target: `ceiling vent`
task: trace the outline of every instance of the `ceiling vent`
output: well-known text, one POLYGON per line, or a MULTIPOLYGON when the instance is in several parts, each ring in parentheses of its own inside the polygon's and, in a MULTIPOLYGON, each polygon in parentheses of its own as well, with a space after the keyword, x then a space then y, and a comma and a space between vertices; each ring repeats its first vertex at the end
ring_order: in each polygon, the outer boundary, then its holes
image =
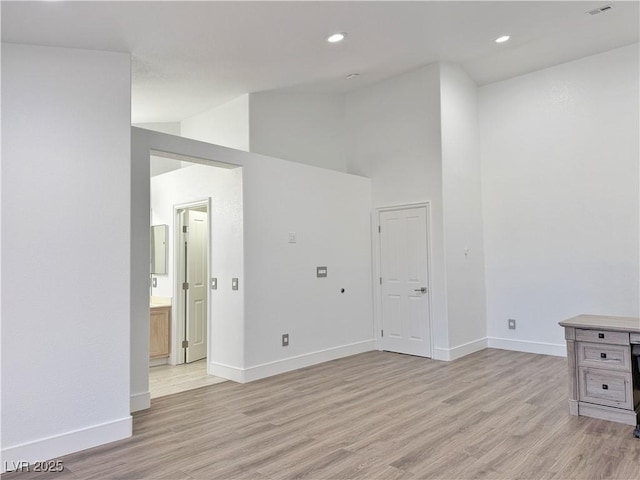
POLYGON ((612 5, 607 5, 602 7, 591 10, 587 12, 589 15, 596 15, 607 12, 613 8, 612 5))

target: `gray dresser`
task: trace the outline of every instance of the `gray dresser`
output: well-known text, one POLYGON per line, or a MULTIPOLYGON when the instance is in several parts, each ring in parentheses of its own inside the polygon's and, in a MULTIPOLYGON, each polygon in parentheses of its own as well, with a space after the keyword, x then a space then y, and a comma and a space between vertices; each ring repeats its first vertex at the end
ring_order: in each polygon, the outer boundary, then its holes
MULTIPOLYGON (((567 347, 569 382, 569 410, 572 415, 588 416, 631 425, 638 425, 640 417, 640 376, 637 357, 632 355, 634 345, 640 343, 640 317, 619 317, 588 315, 580 315, 558 323, 564 328, 567 347)), ((635 349, 636 354, 640 348, 640 344, 635 349)))

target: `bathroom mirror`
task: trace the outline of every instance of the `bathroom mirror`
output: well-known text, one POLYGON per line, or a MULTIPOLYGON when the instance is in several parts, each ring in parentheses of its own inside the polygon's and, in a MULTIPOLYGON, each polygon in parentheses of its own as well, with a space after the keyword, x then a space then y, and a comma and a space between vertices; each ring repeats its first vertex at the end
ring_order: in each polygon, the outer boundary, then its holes
POLYGON ((151 274, 167 274, 167 249, 168 229, 168 225, 155 225, 151 227, 151 274))

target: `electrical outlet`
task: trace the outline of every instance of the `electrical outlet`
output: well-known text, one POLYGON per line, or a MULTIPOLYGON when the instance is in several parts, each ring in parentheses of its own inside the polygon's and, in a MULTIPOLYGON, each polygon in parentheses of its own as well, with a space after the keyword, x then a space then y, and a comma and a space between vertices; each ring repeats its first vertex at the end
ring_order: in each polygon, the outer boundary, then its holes
POLYGON ((515 330, 516 328, 516 320, 514 319, 508 319, 508 328, 512 330, 515 330))
POLYGON ((287 333, 282 335, 282 346, 285 347, 289 345, 289 334, 287 333))

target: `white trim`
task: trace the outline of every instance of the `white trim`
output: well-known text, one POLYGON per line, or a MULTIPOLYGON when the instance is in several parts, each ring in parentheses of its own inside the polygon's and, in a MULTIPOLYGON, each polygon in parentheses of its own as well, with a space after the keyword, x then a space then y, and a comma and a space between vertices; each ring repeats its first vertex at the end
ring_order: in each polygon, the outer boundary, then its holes
POLYGON ((134 394, 130 394, 130 412, 132 413, 138 411, 144 410, 150 408, 150 391, 134 394))
POLYGON ((297 356, 253 366, 245 369, 245 382, 253 381, 294 370, 333 360, 365 352, 374 350, 374 339, 341 346, 304 354, 297 356))
POLYGON ((488 347, 498 349, 518 351, 523 352, 566 357, 566 344, 554 344, 521 340, 507 339, 502 338, 488 337, 488 347))
POLYGON ((91 448, 111 442, 131 437, 132 433, 132 417, 128 416, 120 419, 72 431, 63 434, 5 448, 2 451, 2 472, 4 473, 7 465, 16 464, 23 462, 33 463, 52 459, 68 454, 91 448))
POLYGON ((372 256, 373 292, 374 336, 374 349, 382 351, 383 347, 380 333, 382 329, 382 303, 381 286, 379 280, 381 276, 381 257, 379 229, 380 223, 380 212, 402 210, 424 207, 426 211, 427 265, 427 279, 429 314, 429 332, 430 358, 435 358, 436 353, 436 349, 434 344, 432 296, 432 275, 431 262, 433 257, 432 252, 431 221, 431 200, 427 200, 422 202, 394 205, 375 208, 372 214, 371 228, 372 234, 372 256))
POLYGON ((486 349, 488 345, 488 340, 486 337, 448 349, 444 348, 435 348, 433 359, 447 361, 452 361, 473 353, 486 349))
POLYGON ((436 347, 434 350, 432 357, 433 360, 445 361, 449 361, 451 360, 450 355, 450 351, 449 349, 436 347))
MULTIPOLYGON (((173 255, 174 259, 173 278, 173 289, 171 335, 171 343, 172 347, 168 361, 169 365, 179 365, 184 364, 184 351, 181 345, 184 337, 184 320, 183 316, 184 304, 182 293, 182 280, 179 276, 180 267, 183 251, 180 246, 182 245, 182 222, 179 211, 202 208, 206 208, 207 222, 207 244, 206 248, 207 256, 207 279, 210 278, 212 254, 211 250, 212 210, 212 200, 210 196, 203 199, 186 203, 174 204, 173 209, 174 243, 173 255)), ((207 359, 211 356, 210 347, 211 343, 210 339, 211 327, 211 289, 207 288, 207 359)))
POLYGON ((243 369, 213 362, 209 363, 208 374, 213 375, 240 383, 246 383, 306 367, 357 354, 375 350, 375 341, 372 339, 364 341, 318 351, 274 361, 261 364, 243 369))
POLYGON ((239 383, 245 383, 244 369, 223 364, 215 362, 209 362, 207 371, 208 375, 211 375, 229 380, 239 383))
POLYGON ((149 359, 149 367, 152 367, 165 365, 169 364, 169 359, 170 358, 167 357, 163 358, 149 359))

